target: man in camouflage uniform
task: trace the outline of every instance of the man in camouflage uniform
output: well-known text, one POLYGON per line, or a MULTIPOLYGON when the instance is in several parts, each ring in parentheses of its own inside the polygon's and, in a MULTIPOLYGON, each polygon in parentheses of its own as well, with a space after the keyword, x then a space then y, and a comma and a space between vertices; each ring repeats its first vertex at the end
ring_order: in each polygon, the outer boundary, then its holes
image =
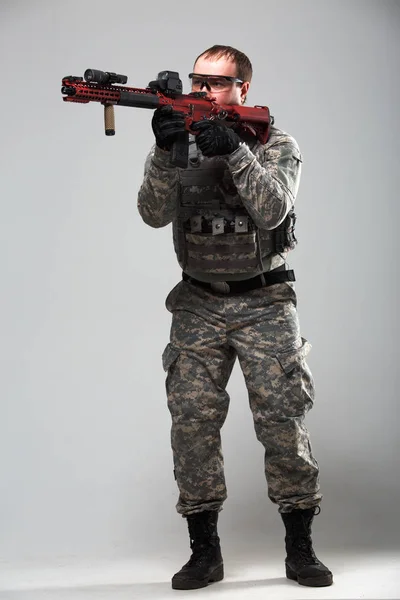
MULTIPOLYGON (((175 476, 180 492, 177 511, 187 519, 192 553, 190 560, 171 580, 174 589, 198 589, 223 578, 223 564, 217 526, 218 515, 227 496, 224 475, 220 431, 227 415, 229 398, 226 387, 237 356, 244 375, 257 438, 265 447, 265 469, 269 498, 277 505, 286 529, 286 576, 304 585, 323 586, 332 584, 332 572, 315 557, 311 539, 311 524, 321 501, 318 464, 313 456, 304 418, 314 401, 314 382, 305 359, 311 346, 300 334, 293 271, 286 270, 286 255, 295 240, 289 233, 293 224, 293 207, 299 185, 302 159, 296 139, 274 126, 265 145, 247 132, 217 121, 200 121, 192 126, 188 168, 178 168, 171 165, 170 150, 185 128, 182 114, 165 107, 156 110, 152 122, 156 142, 146 161, 144 179, 138 195, 138 209, 144 221, 152 227, 163 227, 172 222, 174 246, 184 276, 168 295, 165 306, 172 314, 171 337, 163 355, 169 409, 172 417, 171 436, 175 476)), ((232 47, 214 45, 195 60, 191 91, 206 91, 222 104, 238 105, 245 102, 252 75, 251 63, 245 55, 232 47)))

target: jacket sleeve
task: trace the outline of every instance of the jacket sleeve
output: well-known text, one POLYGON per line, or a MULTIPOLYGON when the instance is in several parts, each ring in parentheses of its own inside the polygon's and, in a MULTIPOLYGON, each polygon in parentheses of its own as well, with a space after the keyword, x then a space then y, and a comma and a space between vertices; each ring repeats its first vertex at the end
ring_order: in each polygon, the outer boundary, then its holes
POLYGON ((260 228, 268 230, 276 228, 285 218, 287 214, 294 204, 300 182, 302 158, 296 140, 287 134, 280 137, 269 146, 261 146, 258 159, 246 143, 241 144, 238 149, 229 156, 228 163, 231 174, 239 195, 245 207, 254 221, 260 228))
POLYGON ((163 150, 154 145, 147 157, 145 164, 144 174, 144 178, 138 194, 137 206, 140 214, 145 223, 155 228, 163 227, 171 223, 176 213, 179 183, 178 169, 171 164, 169 159, 170 153, 163 150))

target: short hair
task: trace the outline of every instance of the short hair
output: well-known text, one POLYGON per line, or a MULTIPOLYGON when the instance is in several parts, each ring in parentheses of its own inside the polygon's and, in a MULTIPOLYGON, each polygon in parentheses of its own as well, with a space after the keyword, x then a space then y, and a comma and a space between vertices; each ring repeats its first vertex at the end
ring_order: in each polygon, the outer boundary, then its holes
POLYGON ((253 69, 252 70, 252 65, 248 57, 242 52, 230 46, 220 45, 214 45, 203 52, 197 57, 194 64, 196 64, 197 60, 202 57, 218 59, 224 57, 233 61, 236 67, 236 76, 243 81, 251 81, 253 69))

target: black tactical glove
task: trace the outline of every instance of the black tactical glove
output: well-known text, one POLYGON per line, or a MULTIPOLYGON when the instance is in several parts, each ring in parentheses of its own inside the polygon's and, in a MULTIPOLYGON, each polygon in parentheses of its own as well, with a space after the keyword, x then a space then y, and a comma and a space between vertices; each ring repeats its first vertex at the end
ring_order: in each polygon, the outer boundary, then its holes
POLYGON ((202 153, 208 157, 219 155, 232 154, 239 146, 241 139, 233 130, 215 120, 203 120, 193 124, 191 128, 193 131, 200 132, 196 136, 196 142, 202 153))
POLYGON ((164 150, 170 150, 180 134, 185 131, 184 113, 173 110, 172 106, 167 105, 155 110, 152 120, 152 127, 156 140, 157 146, 164 150))

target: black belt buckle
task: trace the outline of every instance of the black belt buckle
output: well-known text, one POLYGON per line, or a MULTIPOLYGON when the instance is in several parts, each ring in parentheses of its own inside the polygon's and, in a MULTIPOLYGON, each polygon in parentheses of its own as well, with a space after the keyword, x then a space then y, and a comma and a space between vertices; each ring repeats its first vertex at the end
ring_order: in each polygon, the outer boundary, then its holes
POLYGON ((210 286, 213 291, 222 294, 229 294, 231 290, 231 286, 225 281, 216 281, 214 282, 210 282, 210 286))

